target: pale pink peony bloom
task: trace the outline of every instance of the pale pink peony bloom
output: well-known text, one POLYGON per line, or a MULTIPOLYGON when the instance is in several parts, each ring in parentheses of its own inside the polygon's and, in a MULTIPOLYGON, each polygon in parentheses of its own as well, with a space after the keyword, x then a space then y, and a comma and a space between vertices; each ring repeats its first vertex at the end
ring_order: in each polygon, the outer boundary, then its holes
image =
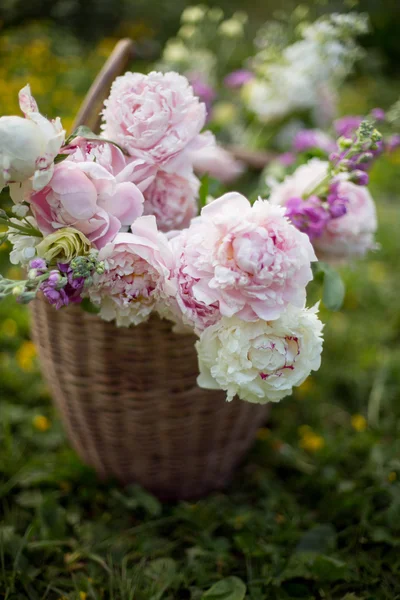
POLYGON ((203 307, 218 307, 222 316, 236 315, 245 321, 253 321, 259 318, 269 320, 278 318, 290 303, 302 308, 306 297, 305 287, 312 278, 310 262, 317 259, 307 236, 296 229, 284 216, 284 209, 259 199, 252 207, 245 197, 237 193, 228 193, 202 209, 201 216, 193 220, 187 232, 182 254, 183 274, 190 283, 190 296, 203 307))
POLYGON ((232 154, 220 146, 216 145, 211 145, 195 151, 191 154, 191 159, 193 163, 194 169, 198 174, 202 175, 207 173, 212 177, 224 183, 230 183, 239 177, 245 170, 244 164, 234 158, 232 154))
POLYGON ((324 232, 321 237, 315 239, 314 244, 317 253, 320 258, 326 260, 331 260, 362 257, 370 250, 376 247, 374 238, 377 227, 377 220, 375 204, 368 189, 364 186, 359 186, 347 181, 343 181, 339 185, 337 194, 347 200, 346 208, 347 212, 341 217, 329 221, 324 232))
POLYGON ((88 291, 90 299, 95 305, 100 307, 100 316, 107 321, 115 320, 118 326, 137 325, 147 320, 151 313, 157 309, 158 302, 164 304, 165 299, 172 291, 168 289, 170 271, 172 264, 172 257, 168 242, 164 235, 157 230, 156 222, 154 216, 144 216, 137 219, 133 224, 131 228, 132 233, 119 233, 113 241, 100 250, 98 259, 105 261, 105 272, 100 275, 95 275, 93 284, 88 291))
POLYGON ((115 144, 99 139, 88 140, 82 137, 77 137, 68 146, 63 148, 63 152, 70 154, 69 160, 76 162, 86 162, 90 161, 99 164, 115 176, 117 182, 130 182, 135 184, 143 193, 154 180, 158 170, 158 166, 150 165, 143 160, 127 157, 115 144))
POLYGON ((171 238, 170 243, 173 256, 173 268, 171 274, 171 281, 174 287, 174 293, 170 298, 168 304, 170 313, 168 317, 179 325, 182 323, 191 328, 199 335, 206 328, 216 323, 221 317, 217 301, 209 304, 197 299, 193 289, 198 281, 188 274, 188 265, 186 261, 186 246, 189 240, 191 233, 191 228, 184 230, 177 235, 171 238))
POLYGON ((328 162, 314 158, 297 168, 293 174, 286 177, 283 182, 279 183, 273 187, 269 201, 275 205, 285 206, 287 201, 293 198, 301 197, 305 194, 315 189, 319 184, 323 182, 328 172, 328 162))
POLYGON ((44 189, 31 195, 29 200, 31 208, 41 232, 46 235, 62 227, 72 226, 85 234, 95 247, 99 249, 114 239, 122 226, 128 226, 138 217, 142 214, 144 198, 141 192, 133 183, 117 180, 110 171, 93 161, 78 162, 68 159, 55 166, 53 178, 44 189))
POLYGON ((191 219, 196 216, 198 208, 197 204, 197 200, 200 184, 199 180, 192 173, 187 177, 183 177, 178 174, 170 173, 160 170, 157 174, 154 180, 144 192, 145 203, 144 204, 144 214, 153 214, 156 218, 158 227, 161 231, 166 232, 173 230, 179 230, 189 226, 191 219))
POLYGON ((0 191, 4 186, 9 185, 12 199, 16 202, 22 202, 31 189, 36 191, 41 189, 50 181, 54 167, 54 160, 64 142, 65 134, 59 118, 50 121, 40 114, 35 100, 32 95, 28 84, 19 93, 19 103, 25 118, 14 116, 0 117, 0 191))
POLYGON ((105 102, 103 113, 103 136, 119 144, 135 159, 170 171, 175 169, 174 164, 184 150, 197 147, 199 140, 199 134, 205 123, 206 117, 206 107, 194 94, 191 86, 186 78, 174 72, 163 73, 153 72, 147 75, 129 72, 114 81, 109 98, 105 102))

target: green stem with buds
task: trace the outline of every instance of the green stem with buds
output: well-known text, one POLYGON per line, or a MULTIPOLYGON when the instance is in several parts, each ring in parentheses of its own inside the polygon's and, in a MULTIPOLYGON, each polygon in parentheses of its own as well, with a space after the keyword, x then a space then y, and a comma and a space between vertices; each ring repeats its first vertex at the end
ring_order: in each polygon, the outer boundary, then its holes
POLYGON ((8 226, 10 230, 11 229, 14 229, 26 235, 37 237, 43 237, 42 233, 37 229, 33 227, 27 227, 11 222, 10 219, 6 218, 0 217, 0 224, 4 224, 8 226))

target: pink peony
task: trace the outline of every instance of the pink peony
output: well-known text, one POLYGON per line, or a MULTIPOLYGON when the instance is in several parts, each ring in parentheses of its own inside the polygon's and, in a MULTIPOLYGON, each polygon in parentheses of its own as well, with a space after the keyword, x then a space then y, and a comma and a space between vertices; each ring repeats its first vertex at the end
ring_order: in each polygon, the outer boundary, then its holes
POLYGON ((78 137, 68 146, 62 149, 64 153, 70 153, 69 160, 76 162, 95 162, 103 167, 116 177, 116 182, 129 182, 134 183, 143 192, 153 182, 158 170, 156 166, 150 165, 143 160, 126 157, 124 154, 116 145, 100 139, 89 140, 82 137, 78 137))
MULTIPOLYGON (((310 262, 317 259, 307 236, 299 231, 285 218, 283 209, 260 199, 252 207, 245 197, 237 193, 228 193, 205 207, 198 218, 193 220, 187 232, 182 251, 183 272, 178 282, 182 288, 183 275, 189 283, 190 296, 203 307, 218 307, 222 316, 236 315, 247 322, 260 319, 270 320, 278 318, 289 303, 302 308, 306 296, 305 287, 312 278, 310 262)), ((173 239, 172 244, 179 243, 173 239)))
POLYGON ((156 218, 158 227, 161 231, 166 232, 177 229, 182 229, 188 226, 191 220, 197 213, 197 199, 200 183, 198 179, 192 174, 187 177, 183 177, 178 174, 170 173, 160 170, 152 183, 146 190, 144 194, 145 201, 144 206, 144 214, 153 214, 156 218))
POLYGON ((129 72, 114 81, 109 98, 105 102, 102 127, 104 136, 118 143, 135 159, 143 161, 149 165, 155 165, 171 171, 173 159, 177 159, 183 150, 197 146, 199 134, 205 123, 206 117, 206 108, 195 95, 186 78, 174 72, 164 73, 152 72, 147 75, 129 72))
POLYGON ((186 245, 188 244, 191 233, 191 229, 185 229, 176 236, 171 239, 170 244, 172 249, 174 266, 173 266, 171 278, 175 290, 168 303, 170 311, 169 319, 176 321, 177 325, 183 324, 194 329, 198 336, 206 328, 216 323, 221 317, 217 301, 209 304, 197 299, 194 293, 194 287, 198 281, 188 274, 188 265, 186 261, 186 245))
POLYGON ((244 164, 234 158, 232 154, 220 146, 214 145, 207 146, 192 152, 191 157, 195 171, 201 175, 206 173, 224 183, 230 183, 239 177, 244 171, 244 164))
POLYGON ((107 169, 93 161, 74 162, 74 160, 68 159, 55 166, 53 176, 48 185, 40 191, 32 194, 29 201, 38 226, 41 232, 46 235, 62 227, 72 226, 82 232, 99 249, 114 239, 121 227, 130 224, 143 213, 143 196, 139 189, 131 182, 119 180, 107 169))
POLYGON ((329 221, 322 236, 316 239, 314 243, 318 256, 322 259, 336 259, 358 257, 364 256, 367 251, 375 247, 374 237, 377 227, 377 221, 375 205, 370 193, 367 188, 347 181, 341 181, 338 187, 338 194, 347 200, 346 207, 347 211, 343 216, 329 221))
POLYGON ((156 309, 158 302, 163 301, 170 292, 168 288, 169 275, 172 264, 172 257, 168 241, 162 233, 158 232, 154 216, 144 216, 137 219, 131 228, 132 233, 119 233, 113 241, 100 250, 98 258, 105 261, 105 272, 101 275, 96 275, 93 286, 88 291, 91 301, 100 308, 100 316, 107 321, 116 320, 117 326, 137 325, 147 320, 152 311, 156 309))

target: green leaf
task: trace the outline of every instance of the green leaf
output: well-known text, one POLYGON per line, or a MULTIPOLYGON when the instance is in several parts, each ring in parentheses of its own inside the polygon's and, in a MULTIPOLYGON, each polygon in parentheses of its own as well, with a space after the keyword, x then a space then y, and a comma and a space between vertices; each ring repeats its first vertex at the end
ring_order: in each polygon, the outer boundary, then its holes
POLYGON ((343 282, 338 272, 332 269, 325 272, 323 292, 322 300, 325 306, 332 311, 336 311, 340 309, 343 303, 345 294, 345 287, 343 282))
POLYGON ((203 594, 202 598, 210 600, 244 600, 246 593, 246 586, 242 580, 235 576, 231 576, 220 581, 215 584, 207 591, 203 594))
POLYGON ((97 314, 100 312, 100 308, 96 306, 87 298, 84 298, 80 304, 81 308, 86 312, 92 314, 97 314))
POLYGON ((205 174, 201 179, 201 184, 199 192, 199 203, 200 209, 207 205, 207 198, 209 194, 209 187, 210 179, 208 174, 205 174))
POLYGON ((340 309, 343 303, 345 292, 345 286, 338 272, 329 265, 321 261, 312 264, 312 268, 314 276, 314 280, 322 283, 323 287, 322 298, 323 303, 329 310, 336 311, 340 309))
POLYGON ((135 500, 138 506, 144 508, 147 513, 153 517, 160 516, 162 512, 162 505, 157 498, 142 488, 138 485, 133 484, 126 488, 126 493, 132 496, 135 500))
POLYGON ((296 548, 296 552, 314 552, 322 554, 330 550, 336 549, 336 532, 332 525, 328 524, 320 524, 307 531, 300 540, 296 548))
POLYGON ((145 576, 154 581, 158 589, 148 600, 161 600, 165 592, 173 583, 177 575, 177 564, 172 558, 159 558, 150 562, 145 569, 145 576))

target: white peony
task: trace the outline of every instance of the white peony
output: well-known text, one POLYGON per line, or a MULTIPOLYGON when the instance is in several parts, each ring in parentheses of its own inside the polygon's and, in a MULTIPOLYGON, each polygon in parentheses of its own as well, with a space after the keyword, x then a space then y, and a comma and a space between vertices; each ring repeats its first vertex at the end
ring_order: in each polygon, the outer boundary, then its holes
POLYGON ((198 385, 206 389, 222 389, 226 391, 228 402, 238 395, 240 399, 255 403, 277 402, 292 392, 292 388, 303 383, 310 373, 320 368, 322 345, 322 324, 317 316, 317 307, 310 309, 290 307, 279 319, 272 321, 245 322, 235 317, 223 318, 216 324, 204 330, 196 344, 198 354, 200 375, 198 377, 198 385))
POLYGON ((32 188, 37 191, 45 187, 51 178, 54 166, 54 160, 64 142, 65 134, 59 118, 54 121, 50 121, 40 114, 36 103, 30 92, 29 84, 19 92, 20 107, 26 118, 15 116, 5 116, 0 118, 0 190, 10 184, 10 193, 15 202, 21 201, 26 193, 32 188))

